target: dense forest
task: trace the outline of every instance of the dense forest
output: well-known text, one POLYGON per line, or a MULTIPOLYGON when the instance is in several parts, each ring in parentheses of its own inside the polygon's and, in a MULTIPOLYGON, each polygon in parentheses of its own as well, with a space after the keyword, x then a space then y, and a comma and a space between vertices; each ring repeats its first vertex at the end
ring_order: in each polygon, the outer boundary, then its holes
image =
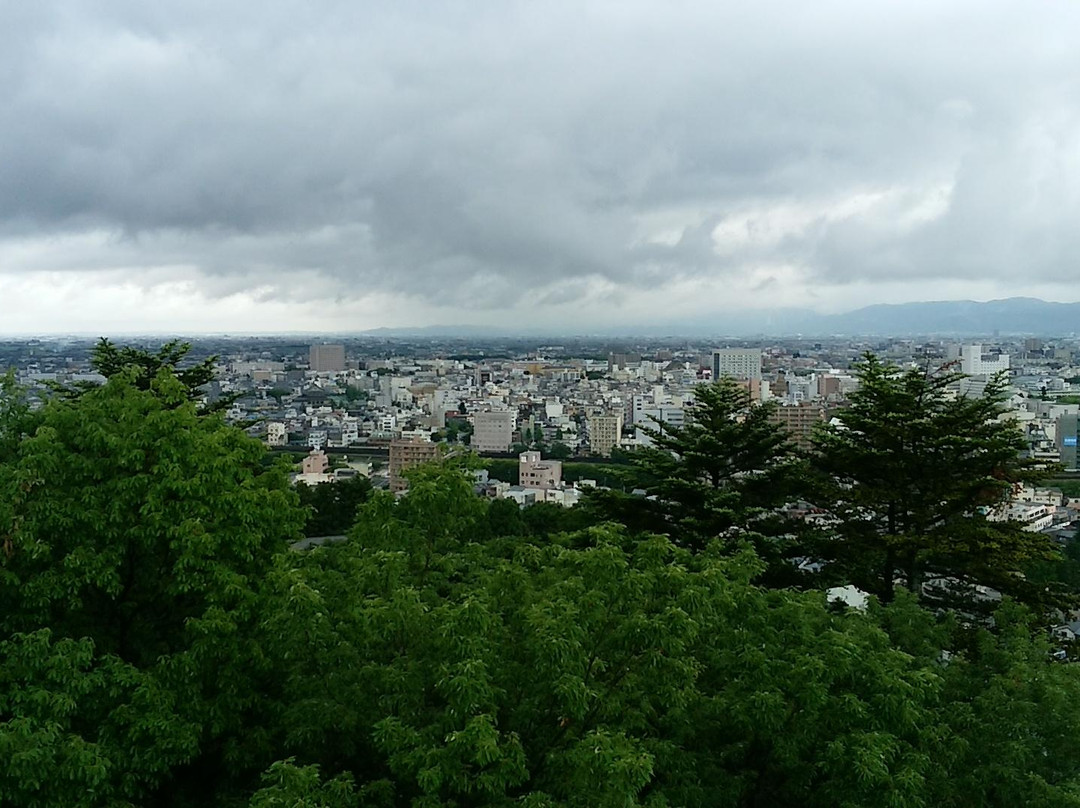
POLYGON ((869 356, 858 368, 862 383, 839 424, 821 429, 810 452, 799 452, 739 387, 726 381, 701 387, 685 428, 653 429, 654 448, 635 451, 623 474, 649 497, 599 490, 571 510, 475 497, 467 457, 415 469, 404 498, 357 485, 355 498, 300 502, 283 465, 267 464, 263 446, 200 405, 195 389, 207 370, 179 371, 183 353, 99 353, 107 384, 56 393, 31 409, 9 379, 0 397, 0 804, 16 806, 251 806, 255 808, 541 806, 956 806, 1080 806, 1080 673, 1070 646, 1050 631, 1073 608, 1079 577, 1075 553, 1015 523, 987 518, 1020 482, 1036 480, 996 383, 976 398, 953 395, 958 376, 949 369, 900 369, 869 356), (348 541, 304 551, 289 549, 312 519, 350 521, 348 541), (871 595, 865 609, 829 602, 825 590, 850 584, 871 595))

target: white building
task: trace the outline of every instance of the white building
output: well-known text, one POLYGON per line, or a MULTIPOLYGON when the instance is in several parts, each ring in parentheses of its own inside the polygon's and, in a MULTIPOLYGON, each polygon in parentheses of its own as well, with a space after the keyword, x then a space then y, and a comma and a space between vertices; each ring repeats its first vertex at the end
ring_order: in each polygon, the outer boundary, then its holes
POLYGON ((680 428, 686 425, 685 410, 679 406, 661 404, 661 405, 646 405, 639 408, 636 401, 634 410, 635 434, 635 439, 638 444, 644 446, 652 446, 652 439, 641 427, 646 427, 663 432, 666 426, 680 428))
POLYGON ((515 422, 515 414, 508 410, 496 410, 476 413, 473 417, 473 424, 474 430, 471 441, 472 448, 478 452, 504 453, 508 451, 512 442, 512 435, 515 422))
POLYGON ((962 345, 961 354, 961 371, 967 375, 976 376, 991 376, 999 372, 1008 370, 1010 366, 1009 355, 1005 354, 991 354, 984 351, 983 345, 979 344, 962 345))
POLYGON ((271 422, 267 424, 267 434, 266 441, 269 446, 283 446, 287 444, 287 430, 285 424, 281 422, 271 422))
POLYGON ((712 351, 712 376, 715 381, 725 376, 739 379, 761 380, 762 375, 762 356, 760 348, 749 349, 739 348, 726 348, 712 351))

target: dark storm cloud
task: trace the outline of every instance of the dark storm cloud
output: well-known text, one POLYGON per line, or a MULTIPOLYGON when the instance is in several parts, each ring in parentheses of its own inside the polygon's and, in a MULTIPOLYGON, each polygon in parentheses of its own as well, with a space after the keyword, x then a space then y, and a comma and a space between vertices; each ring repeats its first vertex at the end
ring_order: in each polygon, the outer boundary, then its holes
MULTIPOLYGON (((795 265, 820 284, 902 277, 1008 277, 1022 268, 1033 277, 1053 278, 1070 271, 1080 211, 1080 11, 1076 5, 767 3, 741 9, 713 3, 361 3, 237 2, 166 4, 86 2, 66 4, 6 4, 0 15, 0 240, 40 245, 0 270, 192 267, 212 293, 260 280, 274 294, 290 298, 382 290, 496 306, 567 278, 592 277, 617 286, 648 287, 668 278, 735 276, 754 265, 795 265), (51 241, 104 233, 92 251, 49 250, 51 241), (298 271, 323 277, 326 284, 290 281, 298 271)), ((588 291, 579 281, 539 299, 557 303, 588 291)))

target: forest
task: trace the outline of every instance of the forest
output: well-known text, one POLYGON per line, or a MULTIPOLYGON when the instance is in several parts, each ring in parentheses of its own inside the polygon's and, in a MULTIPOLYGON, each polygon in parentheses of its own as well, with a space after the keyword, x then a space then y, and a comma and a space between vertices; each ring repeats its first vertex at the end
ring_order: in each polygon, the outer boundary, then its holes
POLYGON ((572 510, 476 497, 467 456, 413 469, 403 498, 366 488, 350 507, 348 541, 301 551, 290 549, 312 519, 330 517, 291 488, 286 464, 266 463, 264 446, 198 403, 207 368, 179 370, 184 353, 114 352, 98 355, 106 384, 56 392, 34 408, 9 377, 0 400, 0 805, 306 808, 523 806, 870 807, 1080 806, 1080 671, 1072 645, 1052 629, 1075 609, 1080 577, 1075 549, 992 516, 1018 485, 1039 480, 1005 411, 1002 381, 977 398, 953 395, 959 375, 948 368, 899 368, 868 355, 857 369, 862 383, 838 424, 821 428, 810 452, 800 452, 732 382, 701 386, 685 427, 653 430, 654 447, 634 451, 623 473, 646 497, 600 489, 572 510), (869 594, 865 608, 845 607, 825 594, 841 585, 869 594))

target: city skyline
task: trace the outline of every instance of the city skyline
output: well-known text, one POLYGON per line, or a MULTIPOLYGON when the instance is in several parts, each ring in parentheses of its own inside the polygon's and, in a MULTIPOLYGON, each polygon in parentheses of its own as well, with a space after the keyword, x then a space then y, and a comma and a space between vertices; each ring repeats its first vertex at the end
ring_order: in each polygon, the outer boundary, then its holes
POLYGON ((159 8, 128 2, 6 7, 0 14, 0 72, 10 93, 0 116, 0 333, 353 332, 382 327, 465 325, 583 332, 627 323, 656 324, 775 309, 838 313, 867 304, 1028 296, 1063 302, 1080 300, 1080 281, 1073 267, 1080 205, 1080 6, 986 3, 880 5, 764 3, 745 8, 710 3, 398 4, 391 10, 343 3, 261 6, 238 1, 159 8))

